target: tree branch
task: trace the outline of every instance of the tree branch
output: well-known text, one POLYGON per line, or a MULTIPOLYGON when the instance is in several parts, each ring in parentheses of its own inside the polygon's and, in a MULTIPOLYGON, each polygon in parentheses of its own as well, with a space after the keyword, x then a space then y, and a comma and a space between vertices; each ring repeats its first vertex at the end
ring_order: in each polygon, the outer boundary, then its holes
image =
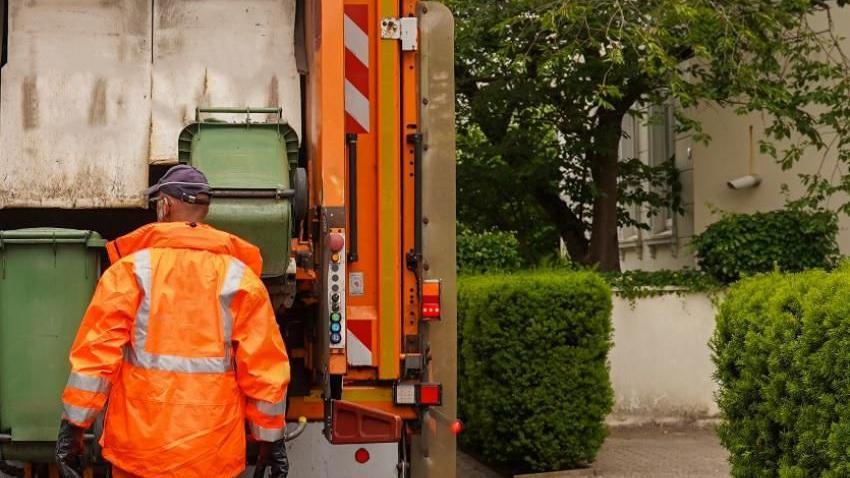
POLYGON ((533 196, 557 229, 560 236, 564 241, 571 259, 577 262, 583 262, 587 256, 589 243, 586 237, 586 225, 578 218, 574 212, 563 200, 560 196, 547 189, 537 188, 532 192, 533 196))

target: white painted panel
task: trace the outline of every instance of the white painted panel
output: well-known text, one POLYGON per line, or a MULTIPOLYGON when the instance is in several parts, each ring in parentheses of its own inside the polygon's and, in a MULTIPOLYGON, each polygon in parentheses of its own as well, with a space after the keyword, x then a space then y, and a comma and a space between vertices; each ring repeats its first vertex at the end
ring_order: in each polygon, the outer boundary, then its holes
POLYGON ((147 185, 147 161, 149 144, 151 51, 150 36, 150 0, 40 0, 36 1, 12 0, 10 4, 8 64, 3 67, 0 97, 0 207, 123 207, 140 205, 140 193, 147 185))
POLYGON ((615 396, 615 405, 612 415, 608 418, 609 424, 638 424, 646 422, 682 421, 716 417, 719 412, 713 396, 718 387, 713 378, 714 368, 708 343, 714 331, 715 312, 711 298, 703 294, 688 294, 678 295, 673 291, 665 295, 637 299, 632 302, 615 295, 613 299, 613 313, 614 345, 609 355, 611 380, 615 396))
MULTIPOLYGON (((150 159, 152 163, 169 163, 177 161, 177 138, 181 129, 194 119, 195 108, 199 106, 250 107, 281 106, 285 120, 300 134, 300 86, 294 51, 295 0, 207 0, 203 1, 175 0, 154 0, 153 113, 150 159)), ((253 121, 263 121, 266 117, 252 116, 253 121)), ((231 116, 220 116, 225 120, 242 119, 231 116)))
MULTIPOLYGON (((290 472, 287 478, 398 478, 398 443, 360 445, 331 445, 322 434, 323 423, 310 423, 302 435, 287 444, 287 451, 290 463, 290 472), (360 464, 355 459, 355 451, 363 447, 371 454, 368 463, 360 464)), ((239 478, 252 478, 255 470, 251 467, 239 478)))

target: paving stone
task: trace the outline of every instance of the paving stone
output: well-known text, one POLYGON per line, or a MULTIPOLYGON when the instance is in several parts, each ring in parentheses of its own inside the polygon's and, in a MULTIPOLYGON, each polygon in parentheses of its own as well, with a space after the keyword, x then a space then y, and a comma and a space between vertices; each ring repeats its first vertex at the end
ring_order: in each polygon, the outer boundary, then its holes
MULTIPOLYGON (((616 428, 612 429, 591 470, 577 470, 561 473, 533 475, 527 475, 526 478, 548 478, 582 476, 593 476, 609 478, 729 478, 728 452, 721 447, 712 427, 650 426, 616 428)), ((459 451, 457 478, 501 478, 505 477, 467 455, 459 451)))

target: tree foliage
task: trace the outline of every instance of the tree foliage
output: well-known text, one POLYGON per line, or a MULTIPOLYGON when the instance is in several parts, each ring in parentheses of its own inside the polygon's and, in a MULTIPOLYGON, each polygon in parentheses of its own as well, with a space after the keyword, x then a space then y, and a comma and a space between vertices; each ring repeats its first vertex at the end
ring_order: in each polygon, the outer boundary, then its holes
MULTIPOLYGON (((536 236, 553 250, 555 237, 563 239, 573 260, 610 270, 618 268, 617 226, 631 223, 647 226, 630 214, 629 204, 641 203, 652 214, 677 207, 675 188, 665 187, 677 177, 672 165, 649 167, 632 157, 618 162, 623 117, 631 113, 648 124, 656 120, 642 105, 674 104, 679 132, 691 131, 698 140, 709 141, 697 118, 686 113, 703 102, 734 109, 739 115, 762 111, 769 120, 760 148, 789 169, 808 150, 836 153, 841 162, 850 162, 850 74, 850 63, 842 51, 832 18, 841 3, 807 0, 502 0, 450 0, 458 25, 456 73, 458 94, 459 169, 462 222, 514 230, 527 249, 541 246, 530 242, 536 236)), ((850 180, 831 184, 825 174, 803 176, 808 193, 802 205, 816 205, 837 191, 850 191, 850 180)))
POLYGON ((462 224, 458 224, 457 243, 457 267, 459 272, 463 273, 510 272, 521 268, 521 260, 519 252, 519 244, 516 237, 509 232, 499 231, 490 231, 478 233, 472 232, 462 224))

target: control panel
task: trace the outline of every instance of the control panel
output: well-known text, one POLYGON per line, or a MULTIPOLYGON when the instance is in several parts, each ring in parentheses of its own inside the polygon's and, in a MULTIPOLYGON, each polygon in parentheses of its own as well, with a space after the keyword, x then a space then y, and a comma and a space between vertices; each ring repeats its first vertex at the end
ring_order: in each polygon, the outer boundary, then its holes
POLYGON ((327 277, 328 283, 328 298, 329 342, 331 349, 344 349, 346 340, 346 286, 346 258, 344 238, 341 234, 333 233, 330 242, 330 257, 328 263, 327 277))

